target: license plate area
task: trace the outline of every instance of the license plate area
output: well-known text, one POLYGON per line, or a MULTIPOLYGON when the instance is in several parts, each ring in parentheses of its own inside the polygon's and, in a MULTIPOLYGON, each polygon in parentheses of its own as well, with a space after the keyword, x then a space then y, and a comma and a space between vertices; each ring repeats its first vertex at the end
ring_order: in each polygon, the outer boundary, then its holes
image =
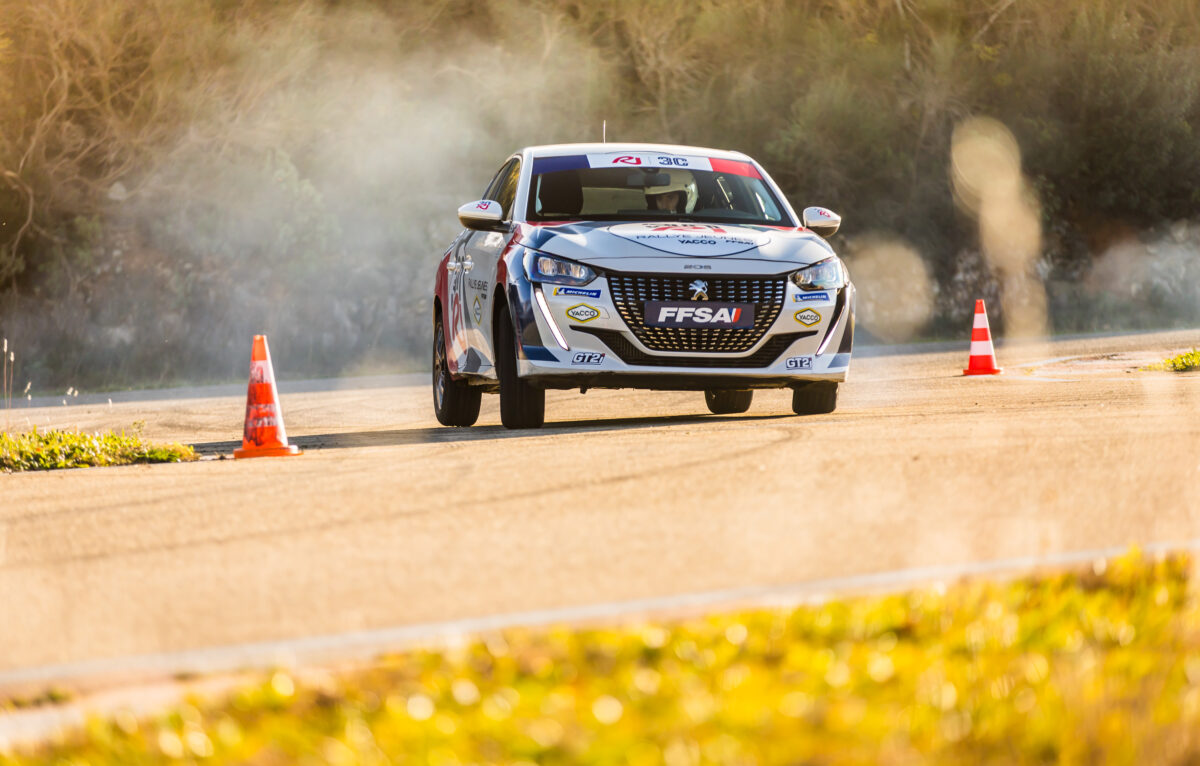
POLYGON ((754 327, 755 303, 735 303, 704 301, 650 301, 645 303, 644 316, 644 324, 651 327, 694 328, 734 328, 745 329, 754 327))

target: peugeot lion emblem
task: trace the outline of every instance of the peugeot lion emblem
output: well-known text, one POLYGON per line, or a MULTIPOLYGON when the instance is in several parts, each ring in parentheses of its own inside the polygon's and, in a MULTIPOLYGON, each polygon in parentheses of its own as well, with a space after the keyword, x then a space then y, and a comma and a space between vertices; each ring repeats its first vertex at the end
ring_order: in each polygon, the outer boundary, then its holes
POLYGON ((693 294, 691 300, 708 300, 707 290, 708 288, 708 283, 703 280, 695 280, 689 285, 689 289, 693 291, 693 294))

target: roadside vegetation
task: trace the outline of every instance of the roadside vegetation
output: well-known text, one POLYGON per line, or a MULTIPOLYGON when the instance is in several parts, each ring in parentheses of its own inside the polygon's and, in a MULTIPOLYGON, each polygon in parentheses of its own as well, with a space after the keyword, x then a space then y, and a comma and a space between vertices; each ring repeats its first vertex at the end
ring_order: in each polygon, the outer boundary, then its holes
POLYGON ((1022 305, 995 299, 1015 283, 1044 285, 1051 331, 1160 327, 1200 321, 1200 140, 1200 6, 1192 0, 970 0, 913 3, 894 0, 703 0, 699 2, 538 0, 340 1, 0 0, 0 329, 26 352, 21 375, 39 390, 240 377, 250 335, 269 332, 281 374, 328 375, 379 363, 427 362, 433 266, 457 227, 453 210, 479 195, 506 153, 526 144, 599 139, 603 119, 610 139, 682 142, 740 149, 763 161, 796 204, 824 204, 846 215, 836 244, 862 276, 861 300, 895 304, 890 277, 910 303, 922 295, 915 336, 962 335, 976 297, 988 298, 994 327, 1002 334, 1022 305), (950 146, 955 127, 971 116, 993 117, 1013 132, 1042 226, 1037 257, 1005 281, 980 254, 978 226, 954 198, 950 146), (930 281, 928 290, 910 290, 908 272, 855 262, 867 243, 901 242, 930 281))
POLYGON ((1149 561, 1135 553, 1079 572, 1043 575, 1004 584, 971 583, 893 595, 853 598, 790 609, 757 610, 613 629, 511 629, 444 648, 404 652, 358 672, 289 674, 280 672, 215 704, 194 700, 156 718, 139 721, 128 714, 89 723, 85 731, 35 752, 0 756, 2 764, 90 763, 329 764, 728 764, 1193 763, 1200 759, 1200 597, 1191 560, 1181 556, 1149 561))
POLYGON ((24 433, 0 432, 0 471, 7 472, 60 469, 67 468, 189 461, 197 459, 192 447, 178 444, 158 445, 144 442, 137 427, 132 433, 110 431, 93 433, 53 430, 40 431, 36 428, 24 433))
POLYGON ((1200 369, 1200 350, 1194 349, 1190 351, 1167 359, 1161 362, 1144 367, 1147 370, 1164 371, 1187 372, 1193 370, 1200 369))

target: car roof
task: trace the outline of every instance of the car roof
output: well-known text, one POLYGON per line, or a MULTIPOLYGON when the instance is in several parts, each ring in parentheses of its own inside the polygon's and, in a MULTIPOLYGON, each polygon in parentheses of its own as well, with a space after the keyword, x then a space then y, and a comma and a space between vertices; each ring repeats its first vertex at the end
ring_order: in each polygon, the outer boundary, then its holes
POLYGON ((527 157, 548 157, 569 155, 646 152, 658 152, 685 155, 699 155, 718 158, 752 161, 748 155, 740 152, 684 145, 676 145, 649 143, 625 143, 608 142, 604 143, 578 143, 532 146, 522 149, 519 153, 527 157))

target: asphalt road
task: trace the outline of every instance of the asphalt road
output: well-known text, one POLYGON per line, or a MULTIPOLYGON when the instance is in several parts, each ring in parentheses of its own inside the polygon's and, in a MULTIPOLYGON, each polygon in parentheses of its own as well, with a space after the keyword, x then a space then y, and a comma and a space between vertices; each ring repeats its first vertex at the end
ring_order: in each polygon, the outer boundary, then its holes
MULTIPOLYGON (((1000 349, 1003 376, 963 378, 966 350, 857 355, 835 414, 791 417, 787 392, 759 392, 747 416, 707 416, 701 394, 625 391, 551 392, 546 429, 517 433, 500 428, 497 399, 486 396, 480 424, 470 429, 440 428, 433 419, 428 384, 410 378, 283 394, 288 432, 307 452, 294 458, 94 469, 0 476, 0 673, 142 655, 382 629, 452 620, 760 586, 767 587, 904 569, 1200 538, 1200 374, 1138 372, 1147 363, 1200 344, 1200 330, 1008 345, 1000 349)), ((231 452, 240 434, 245 397, 240 387, 100 403, 22 409, 11 414, 14 426, 126 427, 143 420, 148 439, 194 443, 208 456, 231 452)))

